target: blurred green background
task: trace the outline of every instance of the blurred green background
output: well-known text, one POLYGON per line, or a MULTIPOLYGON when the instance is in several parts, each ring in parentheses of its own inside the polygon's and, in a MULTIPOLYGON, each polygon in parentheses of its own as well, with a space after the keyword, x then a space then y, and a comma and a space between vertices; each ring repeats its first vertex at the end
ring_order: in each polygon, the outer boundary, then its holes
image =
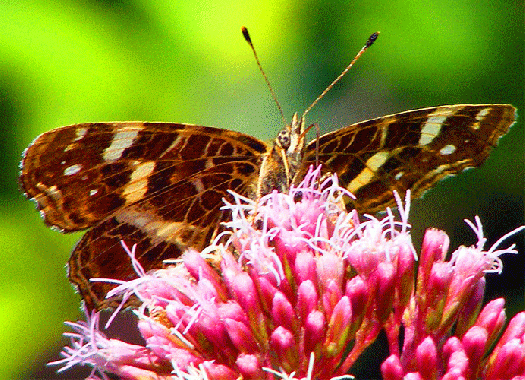
MULTIPOLYGON (((260 58, 288 118, 296 111, 302 112, 342 70, 374 31, 382 31, 378 41, 346 76, 310 113, 308 122, 318 122, 325 132, 361 120, 425 106, 460 103, 512 103, 524 116, 524 18, 522 1, 507 0, 373 1, 222 1, 70 0, 54 1, 0 0, 0 107, 2 150, 0 260, 0 379, 78 377, 76 372, 57 375, 44 364, 58 357, 64 320, 79 319, 79 299, 67 281, 64 268, 70 251, 79 236, 64 236, 45 227, 31 202, 26 201, 17 189, 18 164, 23 150, 38 134, 58 126, 89 121, 135 120, 185 122, 234 129, 269 141, 282 125, 278 113, 239 29, 248 26, 260 58)), ((475 243, 474 236, 461 220, 480 215, 490 244, 506 232, 524 223, 523 198, 525 172, 524 125, 522 116, 483 167, 446 180, 414 204, 411 216, 417 248, 424 227, 444 228, 451 236, 453 245, 475 243)), ((521 257, 505 256, 505 275, 489 279, 489 295, 510 297, 508 308, 511 315, 524 307, 525 254, 522 249, 521 257)), ((522 236, 510 239, 523 247, 522 236)))

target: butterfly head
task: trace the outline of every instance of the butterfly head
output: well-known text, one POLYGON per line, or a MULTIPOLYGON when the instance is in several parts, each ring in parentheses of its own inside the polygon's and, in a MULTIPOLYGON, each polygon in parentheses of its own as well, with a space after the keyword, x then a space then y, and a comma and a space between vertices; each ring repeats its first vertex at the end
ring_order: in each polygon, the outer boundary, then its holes
POLYGON ((301 165, 305 147, 305 142, 304 119, 299 117, 297 113, 293 117, 291 123, 285 126, 278 134, 274 141, 272 149, 265 157, 261 165, 259 178, 256 193, 258 197, 268 194, 275 189, 283 192, 287 192, 301 165))
POLYGON ((275 145, 289 161, 290 159, 295 160, 299 159, 303 151, 305 143, 304 119, 299 117, 296 112, 292 118, 292 122, 279 132, 275 140, 275 145))

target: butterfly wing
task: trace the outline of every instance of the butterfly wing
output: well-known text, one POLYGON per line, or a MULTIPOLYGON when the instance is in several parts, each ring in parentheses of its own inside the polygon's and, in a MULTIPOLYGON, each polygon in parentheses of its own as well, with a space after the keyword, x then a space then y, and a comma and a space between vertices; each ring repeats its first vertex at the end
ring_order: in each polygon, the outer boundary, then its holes
MULTIPOLYGON (((496 145, 499 138, 506 133, 515 120, 515 108, 510 105, 456 105, 436 107, 414 110, 357 123, 321 136, 319 140, 319 161, 323 166, 323 171, 337 174, 342 185, 357 197, 353 200, 348 199, 348 207, 371 213, 381 211, 395 204, 393 190, 403 194, 410 189, 413 197, 417 197, 439 180, 446 176, 455 174, 469 167, 479 166, 488 156, 491 149, 496 145)), ((316 140, 307 145, 302 172, 316 162, 316 140)))
POLYGON ((90 278, 100 277, 127 280, 137 277, 121 244, 122 239, 130 248, 137 243, 137 258, 146 271, 162 267, 163 260, 178 257, 187 246, 201 249, 209 241, 225 216, 220 209, 223 197, 228 197, 228 189, 249 196, 253 194, 259 173, 260 163, 268 148, 265 144, 250 136, 227 130, 183 124, 153 123, 98 123, 73 125, 56 129, 39 136, 25 152, 20 180, 27 197, 35 200, 47 224, 67 232, 91 228, 75 247, 69 262, 69 276, 90 309, 99 309, 115 305, 115 300, 106 300, 105 295, 113 285, 89 282, 90 278))

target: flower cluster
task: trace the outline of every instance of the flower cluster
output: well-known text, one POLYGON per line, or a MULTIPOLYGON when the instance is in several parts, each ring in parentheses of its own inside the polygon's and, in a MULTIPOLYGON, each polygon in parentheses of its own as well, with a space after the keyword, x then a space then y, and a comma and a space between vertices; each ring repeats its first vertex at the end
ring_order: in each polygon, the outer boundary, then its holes
MULTIPOLYGON (((408 221, 408 194, 405 207, 398 198, 399 219, 389 209, 383 219, 346 212, 343 200, 350 195, 339 186, 334 175, 319 185, 319 171, 311 171, 300 186, 285 194, 274 192, 254 203, 235 195, 235 202, 224 207, 233 215, 227 232, 201 253, 189 249, 173 266, 145 274, 135 260, 138 279, 120 284, 109 296, 120 295, 124 300, 132 294, 143 302, 137 312, 139 329, 146 342, 145 347, 107 338, 98 327, 98 314, 92 314, 87 322, 71 323, 71 345, 63 350, 64 359, 53 363, 62 366, 61 370, 87 364, 93 367, 91 379, 111 372, 123 379, 315 379, 350 378, 352 366, 383 329, 386 333, 390 354, 380 367, 384 380, 419 379, 525 379, 525 311, 516 315, 503 333, 506 320, 503 299, 496 299, 482 308, 486 272, 501 270, 500 255, 515 249, 496 250, 507 234, 492 249, 484 250, 485 241, 479 220, 471 225, 478 237, 478 245, 471 247, 459 247, 447 261, 448 237, 443 231, 429 230, 425 234, 416 272, 416 253, 411 242, 408 221)), ((122 244, 134 261, 135 251, 122 244)))

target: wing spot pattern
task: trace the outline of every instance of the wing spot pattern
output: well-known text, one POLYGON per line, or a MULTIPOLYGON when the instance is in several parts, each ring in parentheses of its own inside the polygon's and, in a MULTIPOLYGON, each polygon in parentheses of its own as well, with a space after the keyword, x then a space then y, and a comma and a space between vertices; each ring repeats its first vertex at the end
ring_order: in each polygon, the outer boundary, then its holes
POLYGON ((112 162, 117 160, 121 158, 124 151, 128 148, 133 145, 133 143, 138 136, 139 130, 124 130, 126 129, 116 132, 111 142, 110 146, 105 149, 103 153, 103 157, 104 161, 108 162, 112 162))
POLYGON ((371 182, 375 174, 380 167, 386 162, 390 155, 390 153, 386 151, 382 151, 375 154, 366 161, 366 165, 364 169, 351 181, 347 188, 351 192, 356 192, 358 189, 371 182))
POLYGON ((74 142, 79 141, 84 138, 88 130, 88 128, 83 127, 76 129, 75 135, 74 142))
POLYGON ((141 164, 137 165, 131 174, 131 177, 129 183, 125 188, 123 192, 123 195, 126 201, 126 203, 130 204, 138 201, 144 198, 148 188, 148 179, 150 175, 154 170, 156 165, 154 161, 148 161, 141 164))
POLYGON ((82 169, 82 165, 78 164, 75 164, 68 167, 64 170, 64 175, 67 176, 73 175, 77 173, 82 169))
POLYGON ((480 129, 480 124, 490 112, 490 108, 484 108, 480 110, 476 116, 476 122, 473 123, 470 127, 471 129, 478 130, 480 129))
POLYGON ((419 145, 427 145, 431 143, 434 139, 440 133, 442 125, 446 118, 445 116, 430 116, 422 128, 420 137, 419 141, 419 145))
POLYGON ((456 146, 451 144, 449 144, 440 149, 440 154, 443 155, 449 155, 455 152, 456 150, 456 146))
POLYGON ((205 191, 205 187, 201 179, 197 177, 192 179, 188 181, 193 184, 197 193, 199 194, 205 191))

